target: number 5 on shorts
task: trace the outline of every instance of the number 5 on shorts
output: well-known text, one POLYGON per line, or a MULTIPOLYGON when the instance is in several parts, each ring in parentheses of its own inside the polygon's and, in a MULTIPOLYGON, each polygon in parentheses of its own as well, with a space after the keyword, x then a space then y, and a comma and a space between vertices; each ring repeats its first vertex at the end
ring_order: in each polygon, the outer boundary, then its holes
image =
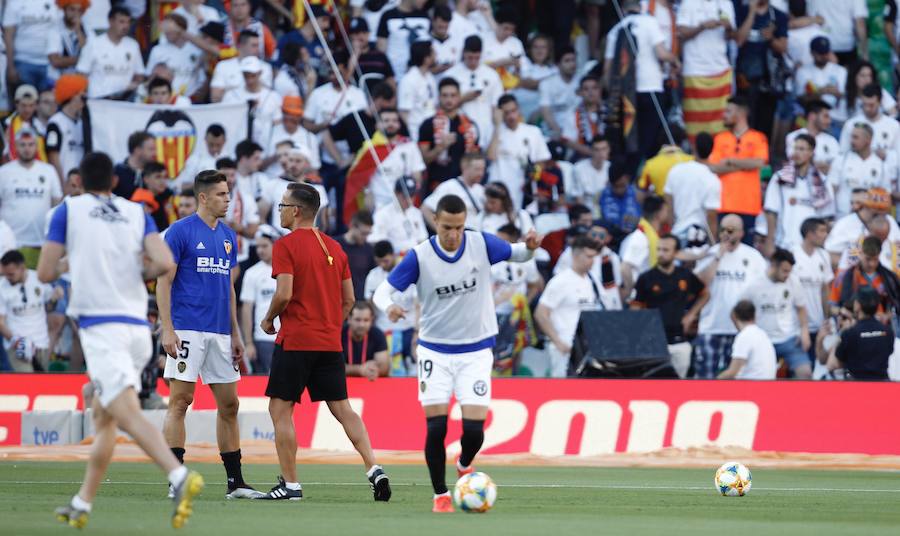
POLYGON ((187 359, 189 355, 189 349, 190 341, 182 340, 180 345, 182 346, 181 350, 178 354, 178 359, 187 359))

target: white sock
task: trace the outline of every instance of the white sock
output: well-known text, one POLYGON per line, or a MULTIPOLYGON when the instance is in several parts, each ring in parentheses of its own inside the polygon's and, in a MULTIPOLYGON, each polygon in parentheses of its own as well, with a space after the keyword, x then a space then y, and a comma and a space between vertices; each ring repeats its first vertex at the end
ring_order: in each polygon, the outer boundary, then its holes
POLYGON ((301 485, 297 482, 285 482, 285 487, 289 490, 297 491, 302 489, 301 485))
POLYGON ((371 478, 377 470, 381 469, 383 468, 379 465, 374 465, 366 472, 367 478, 371 478))
POLYGON ((168 474, 168 479, 171 484, 176 487, 180 485, 183 482, 187 475, 188 471, 186 467, 182 465, 180 465, 168 474))
POLYGON ((449 497, 450 496, 450 492, 448 490, 448 492, 441 494, 436 494, 434 495, 434 499, 436 499, 439 497, 445 496, 449 497))
POLYGON ((76 494, 71 501, 71 506, 75 509, 84 511, 91 512, 92 504, 87 502, 80 498, 80 496, 76 494))

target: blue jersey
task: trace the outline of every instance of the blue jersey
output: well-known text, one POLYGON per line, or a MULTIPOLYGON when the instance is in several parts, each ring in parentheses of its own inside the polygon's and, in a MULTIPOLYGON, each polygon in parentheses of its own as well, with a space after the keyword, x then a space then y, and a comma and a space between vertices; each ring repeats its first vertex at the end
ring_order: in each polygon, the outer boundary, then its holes
POLYGON ((210 333, 231 334, 231 269, 237 265, 236 233, 223 223, 219 221, 213 231, 198 215, 194 214, 171 225, 166 231, 165 240, 172 251, 177 268, 171 291, 171 315, 175 330, 190 330, 210 333))

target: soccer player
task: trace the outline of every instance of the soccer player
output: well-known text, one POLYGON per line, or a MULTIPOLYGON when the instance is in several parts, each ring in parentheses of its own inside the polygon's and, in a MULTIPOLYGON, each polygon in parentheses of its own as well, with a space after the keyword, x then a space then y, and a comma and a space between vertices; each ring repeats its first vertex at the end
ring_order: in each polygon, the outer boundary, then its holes
POLYGON ((372 300, 394 323, 408 314, 392 297, 415 283, 421 304, 421 316, 418 351, 419 400, 425 412, 427 429, 425 456, 434 491, 433 512, 441 513, 454 511, 445 479, 446 448, 445 443, 450 396, 454 394, 462 410, 462 452, 456 464, 459 476, 473 472, 472 463, 484 440, 484 426, 491 395, 491 373, 494 360, 492 350, 498 330, 492 292, 491 265, 502 261, 527 262, 541 243, 534 231, 529 232, 524 243, 511 244, 491 234, 465 230, 467 207, 461 197, 450 194, 438 201, 435 216, 437 235, 411 249, 375 292, 372 300))
POLYGON ((176 265, 158 278, 157 297, 162 328, 162 346, 167 355, 164 377, 169 380, 170 396, 164 427, 164 434, 174 455, 183 463, 185 451, 185 413, 192 402, 198 376, 210 387, 217 404, 217 440, 227 476, 227 498, 257 498, 265 495, 245 484, 241 471, 241 455, 239 443, 237 382, 240 378, 238 363, 244 351, 237 320, 236 299, 233 283, 237 273, 237 240, 235 232, 219 220, 226 216, 230 197, 226 176, 219 171, 207 170, 199 173, 194 180, 194 193, 198 201, 197 213, 173 223, 166 232, 165 240, 172 251, 176 265))
POLYGON ((38 263, 38 278, 45 283, 56 281, 68 265, 73 287, 67 314, 78 317, 80 339, 95 395, 91 406, 96 433, 82 486, 69 504, 56 510, 57 520, 82 529, 87 523, 94 498, 111 459, 116 442, 116 426, 128 433, 163 471, 174 488, 175 510, 172 517, 172 527, 180 528, 191 515, 193 501, 203 488, 203 479, 198 473, 185 469, 167 447, 163 435, 143 416, 137 394, 141 384, 140 373, 152 354, 150 329, 147 320, 148 298, 144 280, 155 278, 173 267, 172 255, 160 237, 153 222, 140 205, 112 195, 113 165, 109 157, 101 153, 90 153, 81 161, 80 172, 87 195, 68 198, 53 214, 38 263))
POLYGON ((389 480, 382 467, 377 464, 364 423, 348 402, 341 332, 342 324, 349 314, 355 299, 348 258, 338 242, 320 233, 315 227, 315 219, 320 207, 319 193, 311 184, 290 183, 278 206, 281 226, 292 231, 274 244, 272 259, 272 274, 276 279, 276 290, 261 326, 267 334, 275 334, 274 319, 281 319, 265 394, 270 398, 269 409, 275 431, 275 444, 282 473, 278 482, 264 498, 270 500, 301 500, 303 495, 296 473, 297 444, 292 409, 307 388, 312 401, 325 401, 332 414, 342 425, 348 438, 363 459, 376 501, 388 501, 392 495, 389 480))

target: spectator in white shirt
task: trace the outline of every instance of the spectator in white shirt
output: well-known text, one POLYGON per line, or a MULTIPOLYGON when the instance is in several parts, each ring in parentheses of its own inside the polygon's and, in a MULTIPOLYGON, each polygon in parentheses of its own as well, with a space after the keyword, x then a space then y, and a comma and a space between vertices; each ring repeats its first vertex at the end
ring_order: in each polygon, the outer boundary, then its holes
POLYGON ((683 248, 699 247, 708 243, 717 235, 717 222, 721 199, 721 183, 719 177, 708 168, 708 159, 714 145, 712 136, 705 132, 700 132, 693 141, 695 160, 676 164, 669 170, 664 189, 665 197, 674 214, 674 224, 671 232, 678 237, 683 248))
POLYGON ((539 34, 531 38, 528 49, 528 55, 520 59, 519 74, 519 82, 517 86, 512 92, 517 99, 526 122, 536 123, 540 113, 539 105, 540 97, 538 90, 540 83, 544 80, 554 75, 557 71, 556 67, 553 63, 554 59, 551 51, 552 41, 548 36, 539 34))
MULTIPOLYGON (((313 187, 319 195, 319 210, 316 220, 317 227, 324 232, 328 232, 330 219, 329 202, 325 188, 321 185, 321 180, 310 167, 309 158, 305 149, 289 146, 284 155, 284 173, 279 177, 270 179, 262 188, 261 197, 258 202, 260 216, 262 220, 270 219, 270 225, 283 234, 287 234, 291 230, 281 227, 279 211, 277 207, 291 183, 306 183, 313 187)), ((284 144, 291 144, 289 140, 284 144)))
POLYGON ((830 173, 831 164, 837 157, 841 150, 838 141, 830 132, 832 121, 831 112, 832 108, 824 101, 816 99, 807 103, 805 107, 806 126, 791 132, 786 136, 785 142, 786 156, 791 159, 793 151, 793 143, 800 134, 807 134, 813 137, 816 143, 813 158, 813 163, 820 172, 826 175, 830 173))
POLYGON ((526 55, 522 41, 516 36, 516 13, 508 7, 501 7, 496 16, 496 23, 492 32, 488 32, 482 35, 484 50, 482 60, 489 66, 497 70, 501 75, 505 73, 514 76, 518 76, 521 59, 526 55))
POLYGON ((276 152, 277 146, 286 140, 292 141, 294 147, 305 149, 308 154, 310 168, 317 170, 321 168, 320 143, 317 136, 303 127, 301 123, 304 116, 303 101, 301 97, 293 95, 284 96, 281 105, 282 117, 281 122, 273 127, 265 157, 260 165, 270 177, 278 177, 284 172, 276 152))
POLYGON ((576 203, 585 205, 590 208, 594 217, 600 217, 599 204, 599 198, 601 193, 606 187, 609 181, 610 161, 609 163, 610 146, 606 137, 602 135, 596 135, 590 143, 591 153, 590 158, 580 160, 574 165, 573 174, 573 180, 570 188, 566 191, 568 198, 576 203))
POLYGON ((830 61, 831 57, 830 43, 827 37, 819 36, 810 42, 810 50, 813 59, 813 63, 801 67, 796 75, 795 88, 797 95, 809 99, 816 99, 820 98, 832 108, 836 108, 844 96, 844 92, 847 82, 847 70, 839 64, 830 61))
POLYGON ((680 68, 680 61, 665 45, 665 39, 656 18, 648 14, 641 13, 640 0, 624 0, 621 8, 628 14, 611 29, 606 39, 604 70, 604 80, 609 84, 617 43, 622 29, 627 29, 633 38, 636 47, 635 66, 636 111, 638 134, 638 152, 642 158, 650 158, 659 151, 658 137, 659 123, 657 107, 662 106, 661 112, 664 116, 667 112, 663 95, 663 63, 671 64, 676 70, 680 68))
POLYGON ((487 146, 491 139, 494 127, 493 116, 493 111, 499 99, 504 93, 503 85, 497 72, 481 62, 483 46, 480 36, 470 36, 465 41, 463 47, 462 61, 446 72, 445 76, 455 79, 459 83, 462 94, 460 100, 462 112, 475 122, 479 131, 479 144, 483 147, 487 146))
POLYGON ((58 289, 55 293, 51 286, 40 282, 35 271, 26 268, 24 255, 16 250, 12 250, 0 257, 0 264, 4 278, 0 282, 0 335, 3 339, 3 345, 15 372, 24 372, 47 371, 49 356, 49 337, 47 319, 47 304, 56 301, 62 291, 58 289))
POLYGON ((163 105, 181 107, 187 107, 192 105, 192 101, 183 95, 177 94, 173 92, 170 79, 172 74, 170 69, 164 64, 157 64, 152 71, 155 73, 165 72, 162 76, 152 76, 145 85, 147 93, 147 104, 163 105))
POLYGON ((377 48, 388 56, 395 75, 399 79, 406 73, 411 44, 417 41, 431 41, 428 32, 430 23, 427 12, 424 10, 425 0, 401 0, 395 8, 387 10, 381 17, 376 31, 377 41, 377 48))
POLYGON ((812 162, 816 140, 808 134, 801 134, 795 138, 791 161, 772 176, 765 193, 764 207, 767 223, 766 252, 769 256, 774 252, 776 244, 783 249, 790 249, 803 241, 800 231, 802 223, 807 219, 813 217, 832 219, 835 213, 835 203, 831 186, 812 162))
POLYGON ((436 111, 437 97, 437 86, 434 76, 431 71, 435 64, 436 57, 430 41, 413 42, 410 52, 409 69, 403 76, 399 83, 397 91, 397 108, 413 139, 417 141, 419 128, 424 120, 434 115, 436 111))
POLYGON ((85 147, 83 114, 88 83, 86 78, 77 74, 66 74, 61 76, 56 85, 54 95, 56 102, 62 107, 50 119, 45 137, 47 154, 49 163, 54 166, 59 177, 66 177, 68 172, 78 167, 83 156, 85 147))
POLYGON ((372 230, 367 241, 374 244, 380 241, 388 241, 392 244, 396 252, 402 254, 428 238, 428 232, 422 212, 412 202, 417 192, 417 183, 412 177, 404 177, 397 180, 394 187, 394 195, 396 201, 376 208, 374 213, 372 230))
POLYGON ((867 26, 868 8, 865 0, 808 0, 810 4, 808 12, 812 15, 817 15, 823 17, 825 30, 831 41, 833 49, 840 63, 845 66, 851 66, 859 57, 868 58, 868 43, 867 26))
POLYGON ((750 301, 755 305, 758 312, 757 319, 760 328, 765 331, 775 348, 776 355, 785 360, 795 378, 802 379, 810 379, 812 374, 812 359, 808 353, 812 343, 810 336, 804 291, 796 279, 790 278, 795 262, 793 255, 787 250, 777 249, 772 255, 765 277, 758 278, 743 291, 742 298, 750 301))
POLYGON ((479 215, 476 229, 490 233, 495 233, 502 227, 506 225, 513 225, 522 233, 527 233, 535 227, 530 215, 526 210, 516 207, 513 202, 509 190, 503 182, 490 182, 485 188, 485 198, 484 209, 479 215))
POLYGON ((74 73, 82 49, 94 34, 88 30, 82 22, 85 6, 90 4, 87 0, 74 0, 60 3, 64 4, 62 18, 49 33, 47 48, 48 59, 50 66, 49 77, 56 80, 61 74, 74 73))
POLYGON ((858 189, 883 188, 891 192, 893 183, 896 178, 896 162, 894 150, 885 154, 887 161, 883 160, 873 149, 873 129, 867 122, 850 123, 849 150, 843 153, 834 161, 827 180, 834 189, 836 204, 836 218, 841 218, 851 212, 850 201, 851 193, 858 189))
POLYGON ((435 228, 435 214, 439 201, 446 195, 457 195, 463 200, 467 208, 466 228, 477 229, 479 215, 484 209, 485 198, 484 189, 481 183, 485 173, 486 161, 484 154, 480 153, 466 153, 461 159, 461 176, 443 181, 425 200, 421 206, 423 214, 430 227, 435 228))
POLYGON ((425 164, 417 144, 401 134, 402 125, 399 112, 392 108, 386 108, 379 111, 380 125, 380 131, 391 148, 390 152, 381 162, 372 176, 368 187, 373 203, 376 208, 392 203, 394 199, 394 188, 398 180, 405 177, 411 177, 418 186, 422 184, 422 173, 426 168, 425 164))
POLYGON ((144 70, 143 58, 138 44, 129 34, 132 20, 129 10, 116 5, 109 12, 109 29, 105 34, 89 40, 81 52, 76 70, 89 78, 89 98, 128 98, 144 79, 144 70))
MULTIPOLYGON (((240 292, 241 312, 241 322, 245 344, 245 357, 251 364, 253 374, 266 374, 270 371, 271 360, 275 345, 275 335, 269 335, 262 330, 260 323, 265 317, 275 292, 276 284, 272 276, 272 248, 274 243, 281 235, 278 231, 267 225, 262 225, 259 230, 256 239, 256 250, 259 261, 245 271, 240 292)), ((275 330, 279 329, 280 320, 275 319, 275 330)))
POLYGON ((449 7, 445 5, 436 5, 433 11, 430 34, 432 47, 435 52, 435 64, 432 68, 432 73, 439 76, 460 61, 461 57, 464 38, 459 36, 450 36, 449 29, 452 18, 452 13, 449 7))
POLYGON ((39 88, 45 86, 48 80, 48 53, 51 35, 62 15, 58 7, 48 1, 42 2, 31 0, 8 0, 4 6, 2 23, 4 44, 6 48, 7 67, 6 76, 8 87, 14 87, 20 84, 29 84, 39 88))
POLYGON ((737 303, 731 311, 731 321, 739 330, 732 347, 731 361, 727 368, 718 374, 717 379, 764 380, 776 380, 777 366, 777 360, 774 347, 765 332, 755 324, 756 309, 752 301, 744 300, 737 303))
MULTIPOLYGON (((599 285, 600 303, 605 310, 623 310, 621 261, 619 255, 609 247, 613 239, 610 229, 611 225, 603 220, 598 220, 584 225, 579 223, 568 230, 568 234, 574 235, 576 240, 578 236, 586 236, 598 243, 599 253, 594 260, 594 264, 591 270, 591 276, 599 285)), ((570 267, 572 263, 572 247, 567 247, 560 255, 553 268, 553 276, 570 267)))
MULTIPOLYGON (((795 264, 791 273, 791 277, 803 290, 807 312, 810 338, 814 345, 817 338, 817 334, 826 322, 826 311, 830 294, 830 285, 834 278, 834 273, 832 269, 828 252, 822 248, 828 235, 828 225, 825 220, 817 218, 809 218, 802 223, 800 230, 803 239, 801 244, 795 245, 791 251, 795 259, 795 264)), ((816 355, 814 347, 810 352, 810 359, 816 355)))
MULTIPOLYGON (((505 94, 498 100, 498 109, 494 110, 493 116, 494 128, 487 151, 488 158, 491 162, 490 173, 494 180, 505 184, 513 202, 513 206, 518 209, 522 207, 526 170, 532 165, 545 163, 553 158, 539 128, 524 122, 519 110, 518 103, 513 95, 505 94)), ((528 231, 520 228, 524 232, 528 231)))
MULTIPOLYGON (((216 64, 210 84, 210 102, 220 102, 228 91, 244 86, 245 82, 242 75, 241 62, 244 58, 251 57, 259 58, 260 52, 260 35, 252 30, 242 30, 238 36, 237 46, 238 56, 220 61, 216 64)), ((262 84, 270 88, 273 83, 273 74, 271 66, 265 62, 261 62, 261 70, 262 84)))
POLYGON ((276 123, 281 121, 281 110, 282 98, 279 94, 265 86, 262 79, 263 62, 254 56, 249 56, 241 60, 240 65, 245 84, 241 87, 231 90, 224 95, 222 102, 232 102, 236 103, 245 102, 249 103, 251 120, 250 133, 250 138, 264 148, 268 146, 273 127, 276 123))
POLYGON ((863 88, 861 95, 862 112, 851 117, 843 126, 840 138, 840 146, 842 151, 848 151, 851 147, 851 134, 858 124, 866 124, 870 126, 873 132, 871 140, 872 150, 882 160, 886 160, 889 152, 895 152, 900 142, 900 123, 895 119, 883 113, 882 108, 882 89, 877 83, 872 83, 863 88))
MULTIPOLYGON (((391 376, 416 375, 416 366, 413 349, 418 320, 417 314, 411 314, 392 322, 384 312, 376 307, 375 316, 375 326, 383 332, 388 341, 388 353, 391 359, 391 376)), ((381 240, 374 243, 373 252, 376 265, 366 276, 364 296, 368 300, 372 300, 376 290, 381 283, 386 280, 399 261, 391 241, 381 240)), ((394 302, 402 305, 406 311, 417 311, 417 295, 415 285, 411 285, 405 292, 395 294, 394 302)))
POLYGON ((26 125, 20 128, 16 134, 15 141, 18 158, 0 167, 0 218, 9 224, 16 236, 17 246, 26 257, 28 268, 35 268, 40 248, 43 243, 46 217, 47 212, 59 203, 62 197, 61 181, 52 165, 37 160, 38 136, 34 129, 26 125))
POLYGON ((597 242, 588 237, 578 237, 572 244, 572 265, 549 280, 535 311, 535 318, 542 331, 550 339, 550 377, 566 377, 570 366, 570 356, 581 312, 585 310, 595 310, 600 306, 601 300, 598 283, 594 281, 590 273, 600 249, 597 242))
POLYGON ((202 27, 207 23, 212 22, 221 22, 223 16, 218 10, 211 6, 205 5, 205 0, 180 0, 180 5, 171 12, 181 15, 187 22, 187 30, 189 34, 197 35, 202 27))
POLYGON ((161 25, 161 29, 166 38, 165 42, 161 40, 151 49, 146 67, 148 75, 157 64, 165 64, 173 73, 172 86, 176 95, 190 97, 200 89, 205 80, 205 73, 202 62, 203 58, 203 51, 187 40, 188 23, 184 17, 176 13, 169 13, 164 18, 161 25))
POLYGON ((195 176, 201 171, 208 169, 215 169, 215 162, 224 156, 223 152, 226 141, 226 133, 221 124, 213 123, 207 127, 204 137, 204 143, 196 147, 185 163, 183 169, 176 182, 177 189, 182 189, 192 186, 195 176))
POLYGON ((708 256, 698 262, 694 272, 710 292, 701 298, 705 303, 701 312, 693 359, 694 374, 697 379, 712 379, 727 367, 730 360, 732 345, 736 329, 727 316, 748 286, 757 278, 763 275, 768 264, 757 250, 741 242, 744 234, 743 221, 739 215, 729 214, 722 219, 719 229, 719 243, 710 248, 708 256))
POLYGON ((573 47, 565 47, 557 51, 557 58, 558 72, 540 82, 539 87, 540 98, 539 103, 542 117, 551 141, 562 141, 566 124, 573 113, 579 102, 577 92, 579 85, 579 80, 576 75, 577 69, 576 53, 573 47))

